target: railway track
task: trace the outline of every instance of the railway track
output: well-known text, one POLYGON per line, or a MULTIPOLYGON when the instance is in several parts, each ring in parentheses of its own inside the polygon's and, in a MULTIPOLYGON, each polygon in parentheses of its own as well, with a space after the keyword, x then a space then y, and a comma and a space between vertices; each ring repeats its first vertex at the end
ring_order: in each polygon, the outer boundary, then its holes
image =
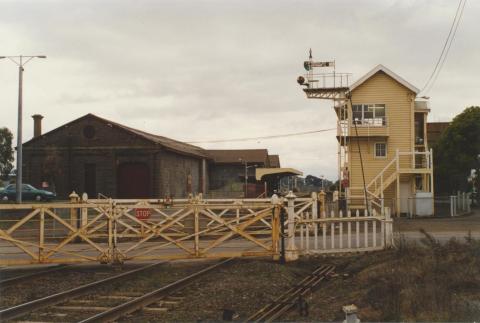
POLYGON ((70 313, 94 313, 92 316, 80 319, 76 318, 71 320, 83 322, 110 322, 142 308, 145 312, 163 312, 167 310, 169 305, 179 301, 181 297, 174 295, 179 291, 200 276, 232 261, 234 258, 229 258, 194 273, 158 289, 144 293, 121 292, 113 290, 107 295, 95 294, 99 287, 103 287, 115 282, 130 278, 153 269, 165 263, 163 262, 152 264, 95 282, 32 301, 8 308, 0 311, 0 321, 10 320, 24 316, 42 309, 40 316, 42 322, 47 321, 49 317, 53 320, 69 321, 70 313))
POLYGON ((264 307, 247 318, 246 322, 271 322, 276 320, 296 306, 305 306, 304 298, 311 292, 325 279, 334 271, 335 266, 331 265, 322 265, 301 281, 296 285, 280 296, 271 303, 264 307))
POLYGON ((173 296, 170 294, 178 292, 198 277, 232 261, 235 258, 229 258, 208 267, 156 290, 150 292, 142 296, 134 298, 110 309, 81 321, 82 323, 97 322, 110 322, 140 309, 153 312, 162 312, 166 310, 162 303, 166 297, 174 298, 179 296, 173 296), (154 307, 147 307, 153 304, 158 304, 154 307))
POLYGON ((86 294, 92 293, 94 289, 106 285, 115 281, 141 273, 159 266, 163 264, 163 262, 152 264, 123 273, 97 281, 90 283, 48 296, 31 301, 8 308, 0 310, 0 321, 9 320, 23 316, 32 312, 65 302, 69 300, 86 294))
POLYGON ((59 271, 65 269, 69 267, 69 265, 63 264, 59 265, 57 265, 46 269, 22 275, 20 275, 1 280, 0 281, 0 288, 4 288, 15 284, 20 283, 37 278, 50 273, 59 271))

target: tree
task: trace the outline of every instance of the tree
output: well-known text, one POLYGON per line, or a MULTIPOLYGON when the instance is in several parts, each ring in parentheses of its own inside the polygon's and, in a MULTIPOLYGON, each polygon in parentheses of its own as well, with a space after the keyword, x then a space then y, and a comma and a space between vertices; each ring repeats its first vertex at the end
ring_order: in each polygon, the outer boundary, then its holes
POLYGON ((9 129, 5 127, 0 128, 0 177, 3 179, 7 179, 10 173, 13 168, 13 160, 14 162, 12 142, 13 135, 9 129))
POLYGON ((471 173, 471 169, 478 169, 479 165, 480 143, 480 106, 473 106, 466 109, 454 118, 451 124, 443 133, 434 149, 434 166, 435 188, 438 193, 453 193, 459 190, 464 191, 468 189, 468 178, 471 173))
POLYGON ((331 183, 330 187, 329 185, 329 190, 332 191, 338 190, 339 188, 339 180, 334 181, 336 182, 331 183))
POLYGON ((322 188, 325 190, 330 187, 333 183, 330 181, 326 179, 324 179, 311 175, 307 175, 305 178, 305 184, 309 186, 313 186, 318 188, 322 188))
POLYGON ((307 175, 305 178, 305 183, 308 185, 317 186, 321 186, 322 184, 322 179, 319 178, 315 176, 311 175, 307 175))

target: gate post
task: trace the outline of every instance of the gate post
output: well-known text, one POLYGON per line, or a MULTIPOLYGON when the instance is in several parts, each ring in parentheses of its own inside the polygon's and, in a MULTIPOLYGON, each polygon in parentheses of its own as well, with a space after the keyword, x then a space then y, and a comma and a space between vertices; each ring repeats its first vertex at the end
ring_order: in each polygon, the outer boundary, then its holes
MULTIPOLYGON (((82 228, 87 225, 88 221, 88 209, 86 208, 81 208, 81 226, 82 228)), ((88 199, 88 195, 87 193, 83 193, 81 199, 81 203, 87 203, 88 199)))
MULTIPOLYGON (((70 224, 73 228, 78 229, 78 209, 76 208, 71 208, 70 211, 70 224)), ((79 198, 78 194, 74 191, 72 191, 72 192, 69 196, 71 205, 72 204, 76 204, 79 202, 79 198)))
POLYGON ((298 251, 295 245, 295 219, 294 202, 296 197, 291 190, 286 197, 287 201, 288 219, 288 230, 287 228, 288 235, 288 239, 286 251, 286 261, 293 261, 298 259, 298 251))
POLYGON ((280 204, 278 196, 275 193, 271 198, 271 203, 273 207, 272 220, 271 224, 272 228, 272 244, 273 260, 278 260, 280 259, 279 248, 279 238, 281 233, 282 235, 282 232, 280 232, 280 204))
POLYGON ((316 193, 317 192, 312 192, 311 196, 312 198, 312 213, 313 227, 314 233, 313 231, 314 237, 314 246, 315 250, 318 250, 318 224, 316 221, 318 218, 318 197, 316 193))
MULTIPOLYGON (((326 194, 323 190, 318 193, 318 198, 320 206, 320 218, 325 218, 326 214, 325 197, 326 194)), ((337 206, 335 211, 334 209, 335 214, 337 214, 340 208, 337 200, 337 206)), ((326 227, 327 223, 325 222, 321 224, 322 228, 322 229, 326 229, 326 227)))
POLYGON ((390 209, 389 207, 385 207, 384 211, 385 225, 385 238, 384 236, 385 242, 385 248, 389 248, 393 247, 393 221, 391 217, 390 209))
POLYGON ((318 197, 320 205, 320 211, 322 215, 325 211, 325 197, 326 193, 323 190, 318 193, 318 197))
POLYGON ((123 257, 121 253, 117 249, 117 220, 121 215, 124 210, 117 208, 116 201, 109 198, 109 215, 108 219, 109 239, 109 250, 107 260, 113 263, 122 264, 123 262, 123 257))
POLYGON ((340 208, 339 203, 339 191, 337 190, 335 190, 332 195, 332 200, 334 209, 334 213, 337 214, 338 214, 340 208))
POLYGON ((199 210, 198 202, 198 198, 195 198, 193 202, 194 216, 194 230, 195 234, 194 239, 194 246, 195 256, 199 257, 200 253, 200 243, 199 238, 200 233, 199 210))

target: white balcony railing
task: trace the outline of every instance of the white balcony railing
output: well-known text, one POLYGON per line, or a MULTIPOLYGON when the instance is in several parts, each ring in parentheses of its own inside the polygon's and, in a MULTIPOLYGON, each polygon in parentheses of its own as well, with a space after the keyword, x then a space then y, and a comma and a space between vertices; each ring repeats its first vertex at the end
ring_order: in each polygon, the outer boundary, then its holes
POLYGON ((337 136, 356 136, 358 132, 358 136, 389 136, 388 125, 388 121, 387 117, 379 117, 377 118, 366 119, 358 120, 358 119, 349 123, 347 120, 338 120, 337 125, 337 136))
POLYGON ((363 127, 383 127, 387 126, 387 118, 388 117, 384 116, 383 117, 367 118, 359 119, 361 120, 357 119, 352 120, 352 126, 363 127))
POLYGON ((323 89, 344 88, 348 88, 350 79, 352 74, 350 73, 308 73, 304 76, 307 81, 308 85, 307 89, 323 89))

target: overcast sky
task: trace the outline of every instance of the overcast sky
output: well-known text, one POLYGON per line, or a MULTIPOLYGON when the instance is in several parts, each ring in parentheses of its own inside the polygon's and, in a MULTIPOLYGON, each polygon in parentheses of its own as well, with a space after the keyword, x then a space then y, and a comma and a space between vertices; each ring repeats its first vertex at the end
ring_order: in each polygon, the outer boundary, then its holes
MULTIPOLYGON (((0 55, 48 55, 47 60, 37 59, 26 64, 24 78, 24 141, 32 138, 33 122, 30 116, 37 113, 44 115, 43 126, 45 132, 90 112, 111 120, 146 131, 184 141, 198 141, 261 136, 314 130, 336 127, 336 118, 331 102, 307 99, 296 82, 297 76, 304 73, 303 63, 311 46, 316 60, 337 60, 337 72, 351 72, 356 80, 380 62, 419 88, 426 82, 440 53, 457 7, 458 1, 159 1, 16 1, 0 1, 0 55)), ((469 1, 448 58, 434 87, 429 93, 432 110, 429 121, 447 121, 470 105, 479 105, 480 1, 469 1)), ((282 166, 297 168, 305 173, 336 179, 337 164, 335 131, 324 133, 279 139, 199 145, 205 148, 268 148, 270 153, 280 155, 282 166)), ((0 126, 6 126, 16 133, 18 72, 14 64, 7 60, 0 60, 0 126)))

